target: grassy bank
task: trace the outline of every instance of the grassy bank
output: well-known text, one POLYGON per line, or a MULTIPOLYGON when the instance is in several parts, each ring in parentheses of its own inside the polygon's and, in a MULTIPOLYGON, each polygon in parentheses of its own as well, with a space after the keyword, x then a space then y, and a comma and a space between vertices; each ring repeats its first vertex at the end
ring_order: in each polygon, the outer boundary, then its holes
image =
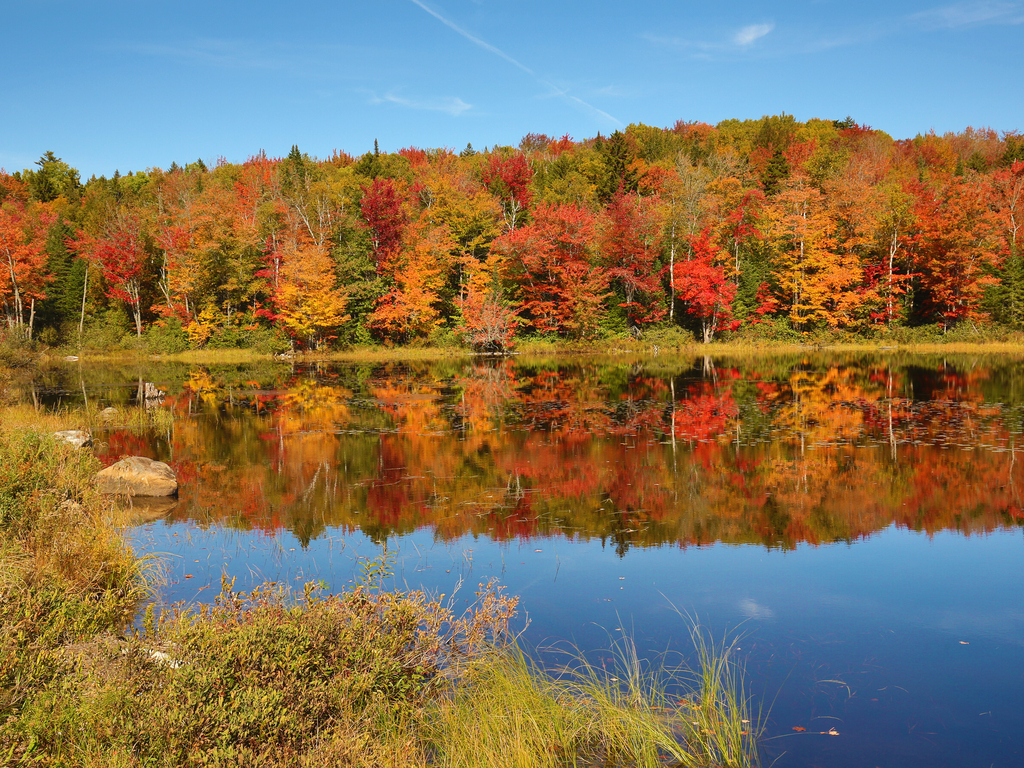
MULTIPOLYGON (((704 344, 695 340, 691 334, 675 328, 652 329, 639 338, 626 336, 584 341, 530 337, 519 340, 513 352, 517 357, 536 358, 586 355, 616 359, 639 359, 680 355, 690 357, 762 357, 809 352, 939 354, 1024 354, 1024 334, 995 328, 984 334, 967 328, 944 334, 931 327, 920 329, 901 329, 869 338, 841 332, 796 333, 791 331, 775 335, 738 334, 727 339, 704 344)), ((206 365, 250 365, 269 361, 318 362, 328 361, 362 363, 433 361, 478 356, 470 348, 457 345, 436 346, 411 345, 407 346, 366 346, 319 352, 313 351, 276 355, 254 349, 218 348, 155 354, 137 349, 83 350, 75 358, 83 364, 131 364, 158 362, 206 365)), ((30 368, 40 361, 64 365, 64 354, 53 350, 32 351, 27 344, 0 343, 0 368, 30 368)))
POLYGON ((327 595, 311 583, 299 595, 268 586, 243 595, 226 583, 216 606, 179 608, 157 615, 148 605, 153 569, 129 551, 118 532, 118 511, 92 489, 89 480, 99 465, 88 450, 77 450, 4 419, 0 439, 0 764, 56 766, 313 765, 508 766, 633 765, 750 765, 756 762, 756 723, 751 727, 738 673, 725 654, 710 654, 689 685, 685 703, 666 694, 684 681, 652 676, 628 653, 619 669, 600 672, 581 663, 556 678, 533 666, 506 633, 516 602, 488 586, 468 612, 454 612, 454 599, 380 589, 387 561, 368 564, 362 584, 340 595, 327 595))
MULTIPOLYGON (((630 359, 641 360, 661 357, 762 358, 783 355, 818 353, 938 354, 998 355, 1024 355, 1024 343, 1005 341, 894 342, 881 340, 871 341, 772 342, 741 340, 707 343, 690 342, 661 345, 638 340, 618 339, 595 342, 564 342, 530 341, 518 345, 511 355, 518 359, 534 359, 582 356, 615 360, 630 359)), ((275 361, 303 363, 326 362, 358 363, 425 362, 488 356, 457 347, 370 347, 320 353, 309 352, 278 358, 248 350, 201 350, 165 355, 146 355, 130 352, 90 353, 78 357, 81 364, 171 363, 205 365, 250 365, 275 361)), ((58 364, 61 358, 44 358, 58 364)))

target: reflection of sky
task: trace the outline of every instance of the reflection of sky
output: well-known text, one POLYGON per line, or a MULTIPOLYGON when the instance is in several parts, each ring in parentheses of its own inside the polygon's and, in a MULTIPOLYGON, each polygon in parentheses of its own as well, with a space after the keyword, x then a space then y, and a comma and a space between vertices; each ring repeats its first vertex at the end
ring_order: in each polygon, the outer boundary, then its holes
MULTIPOLYGON (((450 593, 462 580, 461 602, 470 603, 476 584, 494 577, 521 600, 521 617, 530 619, 522 640, 531 647, 571 644, 582 652, 598 655, 625 629, 646 657, 688 652, 690 615, 719 640, 729 631, 737 635, 752 692, 771 706, 768 749, 777 766, 948 765, 1017 765, 1024 748, 1024 719, 1018 705, 1024 695, 1024 574, 1020 531, 968 537, 946 532, 930 537, 893 527, 853 545, 801 546, 790 552, 733 544, 683 549, 675 547, 637 548, 624 559, 595 541, 579 542, 558 538, 498 543, 468 536, 446 545, 425 529, 388 542, 397 554, 394 585, 450 593), (840 737, 818 736, 834 726, 840 737), (809 729, 797 737, 793 725, 809 729)), ((377 556, 380 548, 361 534, 343 536, 332 529, 303 549, 290 533, 262 534, 157 522, 133 530, 131 539, 141 550, 166 553, 166 600, 213 600, 223 572, 238 578, 238 589, 267 579, 295 585, 322 579, 331 590, 342 589, 356 576, 358 559, 377 556)))

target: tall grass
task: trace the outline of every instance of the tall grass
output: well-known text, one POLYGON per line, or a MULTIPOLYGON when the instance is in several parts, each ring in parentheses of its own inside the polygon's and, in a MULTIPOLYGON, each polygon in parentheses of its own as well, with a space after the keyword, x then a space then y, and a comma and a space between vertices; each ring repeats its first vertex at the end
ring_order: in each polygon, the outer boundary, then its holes
POLYGON ((134 556, 117 534, 106 509, 88 481, 99 465, 91 454, 56 442, 52 437, 14 430, 5 423, 0 430, 0 651, 0 762, 17 754, 17 740, 10 735, 24 706, 61 683, 67 666, 62 648, 128 626, 147 594, 145 563, 134 556))
POLYGON ((692 671, 645 666, 631 642, 622 639, 614 650, 615 663, 609 668, 598 668, 580 657, 556 678, 538 667, 515 645, 495 649, 468 670, 466 675, 431 707, 427 725, 433 765, 481 768, 561 768, 565 766, 651 767, 676 766, 714 766, 742 768, 759 765, 760 717, 753 717, 742 683, 742 671, 731 658, 734 645, 712 644, 698 627, 693 629, 699 665, 692 671))
POLYGON ((40 408, 24 403, 0 406, 0 414, 5 428, 35 431, 41 433, 72 429, 79 429, 90 432, 100 429, 119 429, 140 430, 155 429, 167 431, 173 424, 173 414, 165 408, 147 408, 139 406, 119 406, 108 412, 95 403, 61 408, 54 410, 40 408))

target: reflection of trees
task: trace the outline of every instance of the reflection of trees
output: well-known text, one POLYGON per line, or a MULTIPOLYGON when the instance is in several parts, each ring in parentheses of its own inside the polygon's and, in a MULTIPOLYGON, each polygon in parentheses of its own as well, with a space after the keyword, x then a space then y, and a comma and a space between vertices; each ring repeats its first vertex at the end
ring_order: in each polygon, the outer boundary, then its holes
MULTIPOLYGON (((329 527, 359 528, 378 540, 428 526, 443 540, 470 534, 509 540, 554 535, 603 541, 622 555, 632 546, 706 544, 721 541, 790 548, 801 542, 852 541, 894 524, 928 532, 951 529, 971 534, 1021 522, 1024 461, 1016 457, 1020 416, 1017 402, 993 402, 991 393, 1019 392, 1016 377, 1006 370, 944 364, 912 367, 890 361, 809 359, 772 367, 698 364, 653 372, 643 366, 597 364, 533 365, 504 360, 300 371, 287 379, 224 382, 208 372, 192 371, 166 402, 177 413, 170 444, 150 443, 149 452, 171 462, 186 479, 179 514, 270 532, 287 527, 306 543, 329 527), (934 397, 926 402, 914 397, 923 389, 934 397)), ((113 434, 109 454, 146 451, 135 436, 113 434)))

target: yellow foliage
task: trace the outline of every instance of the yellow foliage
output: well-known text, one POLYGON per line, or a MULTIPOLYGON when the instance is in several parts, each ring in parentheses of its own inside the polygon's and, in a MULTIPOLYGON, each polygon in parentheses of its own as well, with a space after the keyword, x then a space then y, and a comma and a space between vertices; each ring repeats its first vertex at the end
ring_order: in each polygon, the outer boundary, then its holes
POLYGON ((336 280, 333 269, 333 264, 323 249, 315 246, 309 246, 298 248, 287 256, 282 267, 279 287, 275 299, 280 321, 288 332, 307 346, 319 348, 330 336, 332 332, 351 318, 346 312, 347 298, 345 290, 335 287, 336 280))

